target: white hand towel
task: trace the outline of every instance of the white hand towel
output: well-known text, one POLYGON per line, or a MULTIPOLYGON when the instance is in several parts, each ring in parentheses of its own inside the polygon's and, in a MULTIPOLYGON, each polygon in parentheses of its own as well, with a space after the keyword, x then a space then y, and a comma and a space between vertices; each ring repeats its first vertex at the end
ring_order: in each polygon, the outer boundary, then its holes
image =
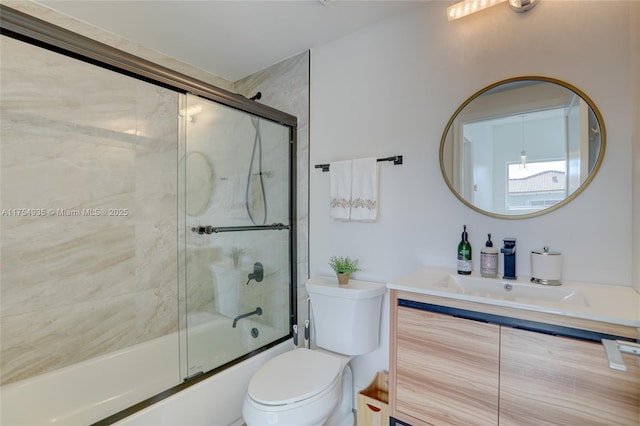
POLYGON ((356 221, 375 221, 377 217, 378 201, 378 164, 376 158, 365 158, 361 159, 353 160, 351 178, 351 210, 350 219, 356 221))
POLYGON ((352 160, 340 161, 330 163, 330 214, 332 218, 339 220, 349 220, 350 216, 351 192, 351 179, 352 160))
MULTIPOLYGON (((223 212, 224 216, 229 219, 246 219, 246 203, 245 199, 246 181, 246 175, 242 175, 241 174, 228 176, 221 181, 222 185, 221 192, 226 195, 219 198, 224 204, 224 208, 221 208, 220 212, 223 212)), ((220 189, 216 189, 218 192, 220 189)))

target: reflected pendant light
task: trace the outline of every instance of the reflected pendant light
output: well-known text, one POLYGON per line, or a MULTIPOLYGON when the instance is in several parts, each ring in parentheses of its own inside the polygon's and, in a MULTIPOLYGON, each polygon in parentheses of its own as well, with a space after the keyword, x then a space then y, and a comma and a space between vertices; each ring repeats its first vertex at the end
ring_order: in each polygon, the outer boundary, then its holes
POLYGON ((525 115, 521 116, 521 142, 522 148, 520 156, 520 169, 526 169, 527 154, 525 149, 524 142, 525 133, 524 132, 524 119, 525 115))

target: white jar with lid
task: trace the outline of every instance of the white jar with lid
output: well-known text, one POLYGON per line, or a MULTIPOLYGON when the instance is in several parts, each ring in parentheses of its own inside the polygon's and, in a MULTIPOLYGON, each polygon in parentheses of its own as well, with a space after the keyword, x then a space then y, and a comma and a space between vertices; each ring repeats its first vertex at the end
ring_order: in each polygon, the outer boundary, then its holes
POLYGON ((531 281, 539 284, 550 285, 561 285, 562 281, 562 266, 563 258, 561 253, 559 252, 550 251, 548 246, 544 246, 543 250, 533 251, 531 253, 531 281))

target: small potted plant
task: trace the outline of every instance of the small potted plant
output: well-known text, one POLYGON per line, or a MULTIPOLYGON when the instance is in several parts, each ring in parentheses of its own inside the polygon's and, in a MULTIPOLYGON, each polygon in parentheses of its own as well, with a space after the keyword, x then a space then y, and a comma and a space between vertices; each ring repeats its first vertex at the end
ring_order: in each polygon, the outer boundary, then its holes
POLYGON ((360 270, 358 267, 358 259, 353 260, 348 257, 339 256, 341 257, 332 256, 329 260, 329 264, 334 271, 336 272, 338 279, 339 284, 342 285, 348 284, 349 279, 351 274, 360 270))
POLYGON ((246 252, 244 249, 236 247, 232 247, 228 252, 228 256, 232 259, 233 265, 236 269, 239 266, 241 258, 246 252))

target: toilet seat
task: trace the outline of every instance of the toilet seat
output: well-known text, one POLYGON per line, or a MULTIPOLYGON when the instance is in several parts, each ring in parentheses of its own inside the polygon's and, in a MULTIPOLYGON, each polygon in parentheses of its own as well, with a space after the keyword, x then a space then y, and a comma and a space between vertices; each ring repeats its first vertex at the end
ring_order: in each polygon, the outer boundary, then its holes
POLYGON ((339 358, 324 353, 301 348, 280 355, 270 360, 259 369, 249 383, 248 396, 257 403, 267 406, 280 406, 292 404, 306 400, 319 394, 333 386, 341 375, 342 364, 339 358))

